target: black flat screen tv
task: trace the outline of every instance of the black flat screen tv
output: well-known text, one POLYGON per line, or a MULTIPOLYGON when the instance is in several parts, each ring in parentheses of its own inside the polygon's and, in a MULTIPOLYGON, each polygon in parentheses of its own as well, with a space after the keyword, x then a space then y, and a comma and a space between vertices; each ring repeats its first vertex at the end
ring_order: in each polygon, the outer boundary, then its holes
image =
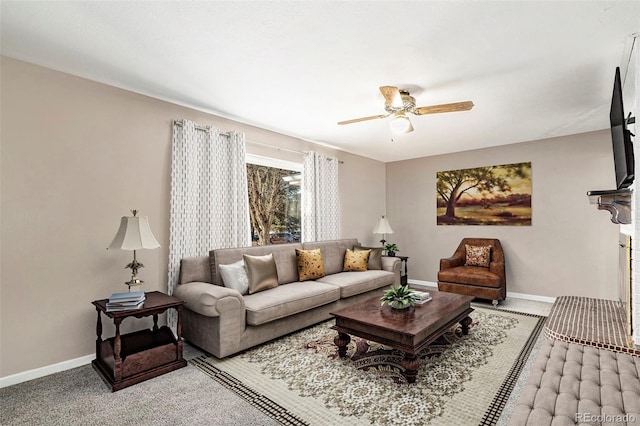
POLYGON ((616 68, 610 113, 610 121, 614 162, 617 189, 621 189, 629 187, 634 182, 634 172, 635 166, 634 161, 633 146, 630 132, 626 127, 626 121, 623 103, 622 93, 622 89, 619 66, 616 68))

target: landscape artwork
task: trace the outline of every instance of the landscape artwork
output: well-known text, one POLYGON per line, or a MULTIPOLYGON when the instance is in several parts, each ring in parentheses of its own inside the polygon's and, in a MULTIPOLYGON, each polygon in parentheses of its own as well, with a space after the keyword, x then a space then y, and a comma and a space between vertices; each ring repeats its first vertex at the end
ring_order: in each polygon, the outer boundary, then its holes
POLYGON ((436 176, 437 196, 437 225, 502 225, 531 226, 531 205, 532 184, 531 177, 532 173, 531 162, 519 163, 437 172, 436 176))

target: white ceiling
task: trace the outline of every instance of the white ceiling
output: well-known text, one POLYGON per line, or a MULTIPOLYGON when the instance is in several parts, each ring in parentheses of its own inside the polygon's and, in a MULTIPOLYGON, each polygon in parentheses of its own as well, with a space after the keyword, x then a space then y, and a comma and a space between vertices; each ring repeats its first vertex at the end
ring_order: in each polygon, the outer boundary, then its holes
POLYGON ((630 49, 631 35, 640 31, 640 1, 408 1, 301 1, 209 1, 169 2, 1 1, 1 54, 173 102, 385 162, 606 129, 615 66, 626 69, 625 54, 630 49), (338 126, 337 121, 384 113, 384 99, 377 88, 384 84, 409 89, 419 106, 470 100, 476 104, 472 111, 410 117, 416 132, 391 138, 388 119, 338 126))

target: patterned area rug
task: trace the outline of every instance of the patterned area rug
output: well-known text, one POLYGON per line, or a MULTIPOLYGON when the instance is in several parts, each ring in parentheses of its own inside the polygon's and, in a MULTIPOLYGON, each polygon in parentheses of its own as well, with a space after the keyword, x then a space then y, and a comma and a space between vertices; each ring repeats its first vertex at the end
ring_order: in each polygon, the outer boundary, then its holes
POLYGON ((545 317, 484 308, 474 306, 475 310, 471 315, 473 321, 468 335, 463 336, 457 325, 420 353, 421 367, 415 384, 408 384, 401 373, 402 353, 379 344, 352 337, 346 359, 338 358, 333 340, 337 333, 330 328, 335 322, 331 320, 225 359, 203 356, 190 360, 192 364, 237 393, 285 425, 331 425, 347 423, 351 425, 492 425, 497 421, 531 349, 540 333, 545 317))

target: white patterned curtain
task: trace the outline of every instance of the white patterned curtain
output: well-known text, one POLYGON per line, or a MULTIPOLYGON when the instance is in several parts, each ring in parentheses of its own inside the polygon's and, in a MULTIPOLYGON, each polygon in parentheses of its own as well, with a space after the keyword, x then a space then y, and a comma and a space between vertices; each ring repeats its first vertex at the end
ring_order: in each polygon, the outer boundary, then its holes
MULTIPOLYGON (((181 258, 186 257, 207 255, 211 249, 249 246, 251 242, 245 158, 245 138, 243 133, 230 132, 227 136, 215 127, 201 127, 188 120, 174 121, 173 130, 171 181, 168 293, 172 294, 178 282, 181 258)), ((168 310, 168 322, 174 329, 177 319, 174 310, 168 310)))
POLYGON ((301 196, 302 208, 302 241, 320 241, 336 239, 340 238, 340 220, 339 201, 338 168, 339 162, 337 158, 329 157, 312 151, 304 153, 302 175, 302 192, 301 196))

